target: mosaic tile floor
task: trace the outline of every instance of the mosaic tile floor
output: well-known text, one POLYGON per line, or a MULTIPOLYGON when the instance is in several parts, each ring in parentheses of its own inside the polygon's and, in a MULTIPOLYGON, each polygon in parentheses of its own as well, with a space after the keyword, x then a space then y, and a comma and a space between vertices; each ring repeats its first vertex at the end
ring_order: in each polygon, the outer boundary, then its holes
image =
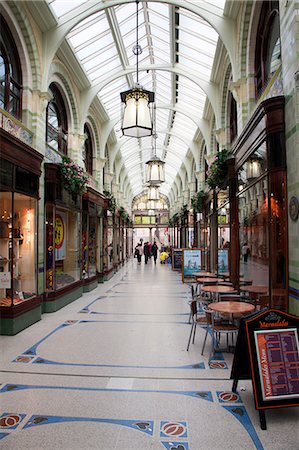
POLYGON ((186 351, 190 327, 188 323, 190 288, 182 283, 180 274, 172 271, 169 265, 155 265, 150 260, 148 265, 136 266, 136 260, 131 260, 110 280, 56 313, 44 314, 42 321, 14 336, 0 336, 1 351, 0 356, 0 447, 7 449, 78 449, 126 450, 157 449, 180 450, 249 449, 294 450, 298 448, 298 408, 267 411, 267 431, 260 430, 258 414, 254 407, 251 380, 239 382, 237 395, 231 392, 230 370, 233 355, 225 353, 217 353, 212 361, 208 360, 211 342, 209 336, 204 356, 200 356, 205 329, 198 328, 194 344, 186 351))

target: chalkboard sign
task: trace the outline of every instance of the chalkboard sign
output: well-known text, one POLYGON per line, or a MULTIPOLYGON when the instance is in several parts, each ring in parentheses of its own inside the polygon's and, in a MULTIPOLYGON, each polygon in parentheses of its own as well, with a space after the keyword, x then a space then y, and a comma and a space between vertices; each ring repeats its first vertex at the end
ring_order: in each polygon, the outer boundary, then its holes
POLYGON ((193 273, 201 270, 201 250, 197 248, 195 249, 182 249, 183 253, 182 275, 182 281, 184 282, 189 281, 194 279, 193 277, 193 273))
POLYGON ((234 380, 232 391, 236 391, 238 379, 252 379, 255 404, 256 409, 259 410, 262 429, 266 429, 265 415, 263 410, 273 408, 293 406, 299 406, 299 349, 298 338, 299 318, 275 309, 268 309, 252 315, 241 320, 231 375, 234 380))
POLYGON ((182 249, 177 248, 173 248, 172 251, 172 270, 177 270, 181 271, 182 267, 182 249))

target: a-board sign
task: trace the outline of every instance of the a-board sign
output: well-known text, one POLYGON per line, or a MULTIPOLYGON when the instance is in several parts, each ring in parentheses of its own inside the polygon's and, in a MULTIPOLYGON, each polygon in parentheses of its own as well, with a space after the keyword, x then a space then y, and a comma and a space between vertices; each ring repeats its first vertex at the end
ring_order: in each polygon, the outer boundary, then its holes
POLYGON ((275 309, 268 309, 245 318, 241 323, 242 327, 239 332, 231 376, 234 380, 252 378, 255 403, 256 409, 262 409, 275 408, 299 405, 299 345, 298 340, 299 318, 275 309), (243 348, 240 347, 243 342, 243 348))
POLYGON ((181 271, 182 267, 182 249, 178 248, 173 248, 172 251, 172 270, 177 270, 181 271))
POLYGON ((201 270, 201 250, 197 248, 193 249, 182 249, 183 258, 182 263, 182 281, 184 282, 188 281, 193 280, 193 273, 201 270))
POLYGON ((218 249, 218 273, 228 272, 229 271, 228 258, 228 249, 218 249))

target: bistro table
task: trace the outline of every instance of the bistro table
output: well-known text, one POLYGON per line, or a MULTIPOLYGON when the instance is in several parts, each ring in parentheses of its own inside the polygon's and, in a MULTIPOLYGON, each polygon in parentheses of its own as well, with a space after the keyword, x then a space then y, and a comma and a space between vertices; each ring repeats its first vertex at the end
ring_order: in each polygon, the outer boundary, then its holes
POLYGON ((217 274, 212 272, 205 271, 201 271, 199 272, 193 272, 193 277, 206 277, 210 278, 213 277, 211 278, 217 277, 217 274))
POLYGON ((222 278, 212 277, 196 277, 196 281, 200 284, 207 283, 212 283, 223 282, 223 280, 222 278))
POLYGON ((205 286, 202 286, 201 290, 204 292, 212 294, 214 294, 215 301, 216 300, 218 300, 218 294, 223 293, 233 293, 236 291, 234 287, 230 286, 214 285, 209 285, 205 286))
POLYGON ((234 301, 219 301, 221 302, 213 303, 209 304, 209 309, 220 313, 233 315, 236 314, 243 314, 251 312, 255 309, 254 305, 246 302, 234 301))
POLYGON ((254 302, 255 306, 256 306, 259 295, 267 295, 269 290, 267 286, 255 285, 248 285, 246 286, 242 286, 240 287, 240 291, 244 292, 248 292, 250 295, 250 299, 251 297, 254 302))

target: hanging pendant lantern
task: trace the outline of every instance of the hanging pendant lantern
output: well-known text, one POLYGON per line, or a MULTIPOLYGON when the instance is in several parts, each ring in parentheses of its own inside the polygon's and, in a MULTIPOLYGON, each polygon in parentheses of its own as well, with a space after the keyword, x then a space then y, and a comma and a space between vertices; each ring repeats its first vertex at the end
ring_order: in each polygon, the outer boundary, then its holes
POLYGON ((160 158, 156 156, 152 156, 152 158, 146 162, 147 166, 147 182, 151 184, 149 185, 154 185, 158 186, 159 185, 163 182, 165 181, 165 176, 164 169, 165 162, 160 159, 160 158))
POLYGON ((138 61, 138 56, 142 53, 142 49, 138 41, 138 5, 139 1, 137 0, 136 3, 136 44, 133 48, 133 52, 136 57, 136 84, 134 88, 124 92, 120 93, 121 100, 125 105, 123 113, 123 119, 121 128, 124 136, 141 138, 142 137, 151 136, 153 132, 153 126, 151 114, 150 103, 154 103, 155 96, 154 92, 144 90, 139 84, 138 61))
POLYGON ((151 200, 155 200, 153 201, 159 200, 160 197, 158 187, 158 186, 153 185, 155 186, 149 186, 148 191, 148 199, 151 200))
POLYGON ((140 87, 136 87, 132 89, 121 93, 121 99, 125 106, 123 115, 122 132, 124 136, 141 138, 142 137, 151 136, 153 131, 153 126, 150 107, 149 104, 154 102, 154 93, 149 91, 144 90, 140 87))

